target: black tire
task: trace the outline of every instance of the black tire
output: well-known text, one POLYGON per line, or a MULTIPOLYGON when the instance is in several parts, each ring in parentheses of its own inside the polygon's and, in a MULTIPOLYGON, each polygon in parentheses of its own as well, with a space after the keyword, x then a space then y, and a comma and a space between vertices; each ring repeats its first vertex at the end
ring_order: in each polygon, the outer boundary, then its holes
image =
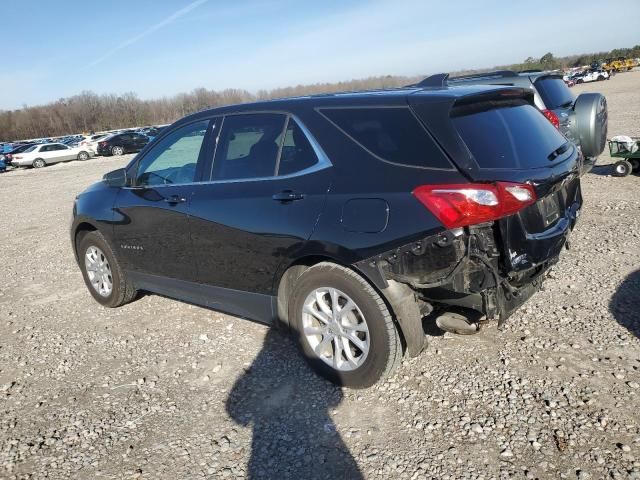
POLYGON ((115 156, 123 155, 125 152, 123 147, 119 146, 113 146, 111 149, 111 154, 115 156))
POLYGON ((322 376, 337 384, 353 388, 367 388, 384 378, 390 376, 402 359, 403 354, 400 335, 385 302, 373 287, 363 278, 355 272, 339 265, 327 262, 322 262, 304 271, 297 280, 289 300, 289 319, 303 353, 313 368, 322 376), (316 289, 324 287, 335 288, 349 296, 361 311, 367 325, 369 334, 369 351, 361 365, 351 371, 342 371, 334 368, 323 361, 313 350, 303 332, 303 322, 302 315, 305 301, 308 295, 316 289))
POLYGON ((576 82, 576 84, 580 84, 584 83, 583 79, 578 79, 576 82))
POLYGON ((82 151, 78 153, 77 159, 80 161, 85 161, 89 159, 90 157, 90 156, 86 151, 82 151))
POLYGON ((632 167, 632 171, 635 173, 639 173, 640 171, 640 159, 634 158, 633 159, 629 159, 629 163, 630 163, 632 167))
POLYGON ((36 158, 38 159, 34 159, 34 160, 32 163, 33 168, 42 168, 46 166, 46 162, 41 158, 36 158))
POLYGON ((105 307, 114 308, 128 303, 134 299, 137 293, 131 281, 127 278, 111 248, 99 231, 93 231, 85 234, 77 240, 77 249, 79 262, 85 283, 89 291, 96 301, 105 307), (91 284, 86 267, 85 260, 86 254, 90 247, 96 247, 102 251, 110 266, 112 282, 112 288, 111 293, 107 296, 100 295, 91 284))
POLYGON ((630 162, 626 160, 622 160, 617 162, 613 165, 613 176, 619 177, 623 177, 627 176, 632 172, 633 168, 630 162))

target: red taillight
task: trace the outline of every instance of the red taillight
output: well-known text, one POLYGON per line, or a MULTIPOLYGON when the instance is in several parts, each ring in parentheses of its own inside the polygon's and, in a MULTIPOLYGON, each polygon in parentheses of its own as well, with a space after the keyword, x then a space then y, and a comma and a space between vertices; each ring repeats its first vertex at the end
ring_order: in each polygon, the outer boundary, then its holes
POLYGON ((553 111, 549 110, 542 110, 543 115, 558 129, 559 129, 560 124, 559 117, 553 111))
POLYGON ((526 184, 503 182, 498 182, 494 184, 471 184, 429 185, 419 186, 411 193, 438 218, 446 228, 456 228, 496 220, 513 214, 536 201, 536 195, 533 186, 526 184))
POLYGON ((107 142, 105 141, 101 141, 103 142, 99 142, 99 145, 103 147, 107 145, 107 142))
POLYGON ((20 156, 15 156, 13 158, 17 159, 21 159, 24 157, 20 156))

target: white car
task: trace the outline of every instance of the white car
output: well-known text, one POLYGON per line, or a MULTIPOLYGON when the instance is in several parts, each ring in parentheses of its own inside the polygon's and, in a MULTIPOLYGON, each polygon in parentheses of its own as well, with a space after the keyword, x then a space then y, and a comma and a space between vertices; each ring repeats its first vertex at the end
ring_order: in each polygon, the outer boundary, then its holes
POLYGON ((95 154, 91 150, 80 147, 69 147, 60 143, 49 143, 34 145, 23 152, 13 156, 11 162, 13 166, 31 166, 35 168, 41 168, 47 165, 60 162, 72 160, 86 160, 95 154))
POLYGON ((92 151, 95 156, 97 149, 97 143, 109 134, 95 134, 86 137, 79 142, 78 146, 92 151))
POLYGON ((587 72, 583 72, 579 74, 574 75, 573 78, 576 84, 585 83, 596 81, 606 80, 609 79, 609 74, 605 71, 591 71, 587 72))

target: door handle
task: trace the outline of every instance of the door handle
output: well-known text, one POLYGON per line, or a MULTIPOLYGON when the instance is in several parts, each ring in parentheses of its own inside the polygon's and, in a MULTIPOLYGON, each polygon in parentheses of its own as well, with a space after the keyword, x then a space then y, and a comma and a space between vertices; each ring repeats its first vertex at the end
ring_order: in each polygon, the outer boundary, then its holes
POLYGON ((165 202, 171 205, 177 205, 177 204, 186 202, 186 198, 183 197, 178 195, 171 195, 170 197, 164 198, 165 202))
POLYGON ((284 190, 284 191, 277 193, 272 196, 272 199, 277 201, 284 202, 289 202, 304 199, 304 195, 290 190, 284 190))

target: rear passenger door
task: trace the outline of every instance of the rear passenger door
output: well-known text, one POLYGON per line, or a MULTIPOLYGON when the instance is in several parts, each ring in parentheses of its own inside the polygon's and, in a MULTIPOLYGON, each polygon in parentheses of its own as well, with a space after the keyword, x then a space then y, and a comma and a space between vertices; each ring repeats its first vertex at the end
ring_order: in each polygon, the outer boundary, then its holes
MULTIPOLYGON (((220 294, 224 296, 224 289, 256 293, 258 299, 272 294, 275 273, 280 263, 295 255, 311 235, 321 212, 330 183, 331 165, 319 146, 300 122, 292 116, 280 113, 246 113, 225 116, 212 148, 214 154, 211 164, 209 182, 195 186, 191 204, 191 233, 199 282, 221 288, 220 294)), ((232 313, 252 317, 242 311, 231 308, 232 313)))

